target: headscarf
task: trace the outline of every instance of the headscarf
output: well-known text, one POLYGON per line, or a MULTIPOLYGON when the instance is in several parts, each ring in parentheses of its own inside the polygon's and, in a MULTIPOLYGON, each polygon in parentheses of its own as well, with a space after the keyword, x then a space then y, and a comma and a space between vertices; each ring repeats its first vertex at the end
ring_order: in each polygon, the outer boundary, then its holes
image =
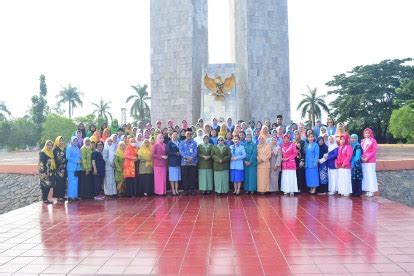
POLYGON ((321 136, 319 137, 318 138, 319 154, 319 159, 322 159, 325 153, 326 154, 328 151, 328 146, 326 145, 322 136, 321 136), (321 140, 323 143, 321 146, 319 143, 321 140))
POLYGON ((322 136, 327 133, 327 128, 325 126, 321 126, 320 128, 319 135, 320 137, 324 137, 322 136), (325 131, 324 134, 322 133, 322 129, 326 130, 325 131))
POLYGON ((125 157, 125 153, 124 155, 125 149, 123 150, 121 149, 121 145, 122 145, 126 146, 125 142, 121 141, 118 145, 117 150, 115 152, 115 156, 116 156, 120 157, 124 159, 125 157))
POLYGON ((283 146, 290 145, 291 143, 290 139, 290 135, 288 134, 283 134, 282 138, 283 140, 283 146), (286 144, 285 140, 286 136, 288 138, 288 142, 286 144))
POLYGON ((260 136, 262 136, 266 139, 265 140, 269 137, 269 129, 265 124, 264 127, 263 125, 260 133, 260 136), (268 133, 265 133, 265 129, 266 131, 268 133))
POLYGON ((111 135, 113 136, 107 138, 104 144, 104 149, 107 149, 109 153, 109 154, 108 158, 111 163, 114 159, 115 157, 116 146, 115 142, 113 138, 114 135, 111 135), (112 142, 112 145, 109 145, 109 140, 113 141, 112 142))
POLYGON ((138 151, 138 155, 142 157, 142 158, 146 160, 145 165, 146 163, 146 167, 148 167, 152 166, 152 151, 150 143, 148 139, 144 139, 142 145, 138 151), (147 143, 145 142, 148 142, 148 146, 144 145, 147 143))
POLYGON ((54 145, 55 148, 58 148, 63 151, 64 149, 64 145, 62 148, 60 145, 60 139, 64 138, 62 136, 58 136, 55 140, 54 145))
POLYGON ((106 142, 106 141, 110 136, 110 132, 108 128, 105 128, 103 131, 101 141, 106 142))
POLYGON ((330 152, 338 148, 338 145, 336 141, 336 137, 335 135, 331 135, 330 137, 329 135, 328 142, 328 152, 330 152), (333 143, 331 143, 329 142, 329 138, 333 138, 333 143))
MULTIPOLYGON (((96 130, 93 134, 93 136, 95 136, 97 140, 96 139, 96 143, 102 138, 101 135, 100 131, 96 130)), ((92 142, 92 139, 91 140, 92 142)))
POLYGON ((142 144, 144 139, 143 136, 143 134, 139 132, 138 132, 136 136, 136 144, 138 148, 141 147, 142 144))
POLYGON ((227 130, 227 125, 224 123, 223 123, 220 128, 220 130, 218 134, 218 137, 223 137, 224 139, 226 138, 227 130))
POLYGON ((352 133, 351 138, 354 138, 355 140, 355 142, 353 143, 351 143, 351 145, 354 151, 356 149, 354 148, 358 145, 360 145, 359 142, 359 138, 357 134, 353 134, 352 133))
POLYGON ((112 120, 110 129, 111 133, 115 133, 117 132, 119 127, 118 121, 119 120, 115 119, 113 120, 112 120))
POLYGON ((94 135, 90 137, 90 141, 95 143, 96 144, 99 140, 97 136, 94 135))
POLYGON ((202 129, 198 129, 197 131, 197 135, 194 139, 194 140, 197 144, 198 145, 203 144, 203 131, 202 129))
POLYGON ((374 133, 372 129, 370 128, 365 128, 363 132, 363 133, 368 132, 370 133, 370 139, 374 139, 375 141, 374 133))
POLYGON ((344 143, 345 141, 344 145, 349 145, 349 134, 347 133, 342 134, 340 137, 343 137, 344 139, 344 143))
POLYGON ((87 137, 84 139, 84 143, 81 149, 86 149, 91 150, 92 149, 91 145, 87 146, 86 147, 86 142, 89 141, 91 142, 92 139, 87 137))
POLYGON ((272 142, 276 142, 276 145, 271 144, 270 146, 271 148, 272 153, 276 155, 277 155, 278 150, 279 152, 280 146, 278 145, 278 141, 277 137, 273 136, 272 136, 271 140, 272 142))
POLYGON ((53 145, 53 142, 51 140, 47 140, 41 152, 45 153, 50 159, 50 168, 51 170, 55 170, 56 169, 56 165, 54 157, 53 150, 49 150, 47 147, 47 144, 50 143, 53 145))

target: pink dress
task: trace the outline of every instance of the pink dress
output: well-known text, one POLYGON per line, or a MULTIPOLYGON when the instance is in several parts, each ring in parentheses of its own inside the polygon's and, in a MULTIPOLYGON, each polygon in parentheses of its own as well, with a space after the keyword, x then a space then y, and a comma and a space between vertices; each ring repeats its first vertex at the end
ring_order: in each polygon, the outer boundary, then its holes
POLYGON ((166 177, 167 169, 167 160, 162 158, 162 156, 168 155, 166 153, 166 147, 164 143, 157 143, 153 146, 152 151, 153 158, 154 176, 154 193, 158 195, 165 195, 166 193, 166 187, 167 175, 166 177))
POLYGON ((296 164, 295 159, 298 153, 296 145, 293 143, 284 144, 282 146, 282 159, 288 158, 288 161, 282 161, 282 172, 281 185, 281 189, 285 194, 299 192, 298 188, 296 172, 296 164))
POLYGON ((378 191, 378 184, 376 170, 376 160, 377 150, 378 146, 376 140, 373 138, 366 138, 361 141, 361 145, 363 152, 362 157, 368 161, 362 163, 362 171, 363 175, 362 184, 362 190, 364 191, 373 193, 378 191))

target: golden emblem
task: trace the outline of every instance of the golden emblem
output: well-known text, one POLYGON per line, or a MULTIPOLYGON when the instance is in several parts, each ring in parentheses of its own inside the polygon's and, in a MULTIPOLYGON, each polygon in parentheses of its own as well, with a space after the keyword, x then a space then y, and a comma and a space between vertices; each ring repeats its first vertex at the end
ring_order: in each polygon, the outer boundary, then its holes
POLYGON ((218 75, 215 79, 211 78, 206 74, 204 78, 204 83, 208 90, 210 90, 212 95, 214 95, 216 100, 224 100, 225 96, 230 93, 228 92, 231 90, 235 87, 235 82, 236 82, 234 74, 227 78, 223 81, 222 77, 218 75))

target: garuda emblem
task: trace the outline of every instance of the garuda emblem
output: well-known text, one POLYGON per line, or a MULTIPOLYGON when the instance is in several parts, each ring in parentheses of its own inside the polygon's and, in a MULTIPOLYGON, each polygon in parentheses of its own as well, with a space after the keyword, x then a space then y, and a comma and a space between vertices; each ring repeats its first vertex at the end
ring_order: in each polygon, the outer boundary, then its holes
POLYGON ((234 74, 227 78, 223 81, 222 77, 218 75, 215 79, 211 78, 206 74, 204 78, 204 83, 207 88, 213 93, 210 94, 214 95, 216 100, 224 100, 226 95, 230 93, 228 92, 233 89, 235 86, 235 82, 236 82, 234 74))

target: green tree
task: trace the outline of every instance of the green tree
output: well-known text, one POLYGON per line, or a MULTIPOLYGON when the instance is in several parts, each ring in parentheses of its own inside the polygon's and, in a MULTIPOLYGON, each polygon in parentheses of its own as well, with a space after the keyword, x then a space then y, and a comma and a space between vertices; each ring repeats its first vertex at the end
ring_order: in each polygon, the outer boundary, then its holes
POLYGON ((94 114, 96 116, 98 121, 100 121, 100 119, 104 119, 107 124, 109 121, 108 119, 109 117, 112 122, 112 114, 108 111, 111 109, 109 105, 110 105, 111 102, 104 102, 102 98, 102 96, 99 103, 92 103, 92 104, 95 108, 95 110, 91 113, 94 114))
POLYGON ((408 58, 404 59, 384 60, 377 64, 368 65, 355 67, 352 71, 342 74, 334 76, 333 80, 326 84, 333 88, 328 94, 332 94, 337 96, 335 100, 330 103, 333 110, 332 115, 339 121, 347 122, 350 132, 359 132, 364 128, 368 126, 372 128, 377 135, 377 139, 381 142, 390 141, 388 128, 392 111, 401 107, 401 105, 398 101, 398 94, 395 88, 399 88, 401 80, 406 79, 414 79, 414 66, 408 66, 403 64, 413 59, 408 58))
POLYGON ((132 100, 132 105, 130 111, 130 116, 139 121, 149 121, 150 119, 150 108, 147 102, 145 101, 149 101, 152 99, 147 95, 149 95, 147 91, 148 86, 146 84, 142 86, 141 85, 131 86, 135 93, 126 99, 126 103, 128 103, 132 100))
POLYGON ((297 105, 297 110, 301 110, 301 118, 303 118, 307 116, 313 127, 315 126, 316 118, 320 118, 322 114, 322 110, 323 110, 329 114, 329 110, 326 103, 324 97, 325 99, 326 95, 317 96, 317 90, 316 88, 312 89, 308 86, 308 94, 303 94, 301 95, 305 98, 297 105))
POLYGON ((10 126, 8 135, 7 140, 7 147, 11 149, 23 149, 27 147, 31 147, 36 146, 39 140, 32 134, 31 130, 36 128, 35 123, 27 116, 22 118, 18 118, 10 121, 10 126))
POLYGON ((68 87, 63 87, 63 90, 60 91, 57 97, 58 99, 58 106, 62 104, 67 103, 68 105, 68 115, 69 119, 72 117, 74 108, 76 108, 83 105, 83 103, 80 97, 81 97, 81 92, 79 92, 77 87, 75 87, 70 84, 69 83, 68 87))
POLYGON ((397 99, 397 104, 401 105, 402 106, 408 105, 414 108, 414 80, 407 79, 403 79, 400 83, 400 87, 396 89, 397 99))
POLYGON ((412 107, 407 105, 399 109, 393 111, 390 120, 389 130, 393 136, 393 137, 398 138, 406 139, 407 143, 414 143, 414 130, 412 126, 414 125, 414 111, 412 107))
POLYGON ((0 132, 2 135, 2 139, 0 139, 0 148, 7 148, 8 146, 9 135, 11 131, 11 125, 10 121, 4 120, 5 121, 0 120, 0 132))
POLYGON ((42 126, 42 130, 43 128, 41 139, 41 143, 44 144, 46 140, 50 140, 54 141, 58 136, 63 136, 66 142, 70 141, 70 139, 76 129, 76 124, 70 119, 60 116, 56 114, 49 114, 46 119, 42 126))
POLYGON ((40 75, 39 79, 40 81, 40 90, 39 95, 35 95, 31 97, 32 105, 30 111, 32 119, 35 125, 33 129, 32 134, 35 138, 35 139, 39 140, 41 135, 41 126, 44 121, 49 110, 46 99, 47 91, 46 79, 44 75, 40 75))
POLYGON ((2 101, 0 101, 0 121, 2 121, 6 120, 6 115, 10 116, 11 114, 9 110, 7 108, 4 102, 2 101))
POLYGON ((81 123, 82 123, 86 126, 84 127, 88 127, 92 124, 95 124, 96 126, 96 116, 93 114, 89 114, 89 115, 78 117, 77 116, 74 120, 77 125, 81 123))

